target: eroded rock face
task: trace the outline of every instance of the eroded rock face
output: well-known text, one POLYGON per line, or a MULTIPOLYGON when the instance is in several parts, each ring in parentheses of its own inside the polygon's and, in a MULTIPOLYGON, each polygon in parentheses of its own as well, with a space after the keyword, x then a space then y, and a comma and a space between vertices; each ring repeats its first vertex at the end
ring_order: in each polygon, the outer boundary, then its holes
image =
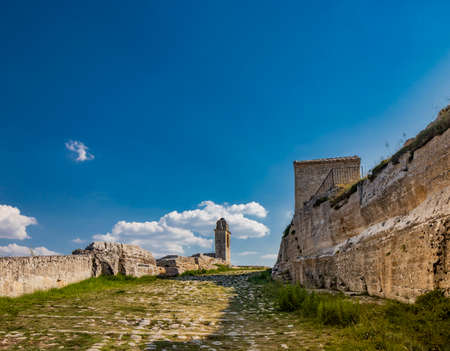
POLYGON ((73 252, 74 255, 88 255, 92 256, 93 264, 92 263, 93 276, 108 275, 115 275, 119 273, 139 277, 145 275, 155 275, 160 273, 156 266, 156 262, 152 254, 148 251, 143 249, 138 246, 125 244, 106 242, 93 242, 83 250, 79 249, 73 252))
POLYGON ((326 201, 317 206, 306 206, 296 211, 290 233, 282 239, 277 262, 273 270, 273 276, 278 279, 291 279, 306 286, 355 291, 405 301, 414 301, 417 296, 433 289, 440 288, 450 293, 450 276, 449 272, 450 258, 450 129, 436 137, 414 152, 412 160, 409 154, 403 155, 397 164, 391 163, 372 180, 366 180, 359 185, 357 191, 340 203, 337 209, 331 207, 330 202, 326 201))

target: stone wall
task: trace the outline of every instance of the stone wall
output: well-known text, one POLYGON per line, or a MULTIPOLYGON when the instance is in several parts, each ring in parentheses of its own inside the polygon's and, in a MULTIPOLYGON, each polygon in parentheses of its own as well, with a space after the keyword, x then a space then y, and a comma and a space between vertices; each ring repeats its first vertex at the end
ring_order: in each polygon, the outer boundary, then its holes
POLYGON ((92 273, 92 260, 87 256, 70 256, 47 256, 25 257, 0 257, 0 296, 9 296, 13 297, 39 290, 43 290, 62 287, 68 284, 78 282, 91 277, 92 273))
POLYGON ((350 157, 344 157, 303 161, 294 161, 295 189, 295 208, 296 212, 303 208, 303 204, 311 198, 319 188, 331 169, 336 168, 356 167, 358 170, 356 180, 359 176, 360 158, 357 156, 352 156, 350 157))
POLYGON ((309 204, 297 208, 290 233, 282 239, 278 259, 274 269, 274 277, 291 279, 308 287, 331 288, 358 292, 405 301, 414 301, 419 294, 438 288, 450 291, 450 279, 449 275, 450 253, 450 129, 436 137, 414 152, 412 159, 408 153, 404 154, 397 164, 389 163, 374 179, 361 182, 356 192, 333 208, 328 200, 317 206, 309 204))
POLYGON ((10 257, 0 257, 0 296, 9 296, 13 297, 39 290, 62 287, 66 285, 101 275, 115 275, 119 273, 139 277, 145 275, 158 275, 160 271, 151 253, 137 246, 117 243, 94 242, 83 250, 79 249, 74 251, 73 255, 63 256, 10 257))
POLYGON ((193 270, 199 270, 203 269, 207 270, 216 269, 218 264, 227 264, 224 260, 215 258, 207 255, 201 254, 197 254, 190 257, 181 256, 175 255, 169 255, 157 260, 157 265, 161 270, 161 275, 171 277, 179 275, 186 271, 193 270))

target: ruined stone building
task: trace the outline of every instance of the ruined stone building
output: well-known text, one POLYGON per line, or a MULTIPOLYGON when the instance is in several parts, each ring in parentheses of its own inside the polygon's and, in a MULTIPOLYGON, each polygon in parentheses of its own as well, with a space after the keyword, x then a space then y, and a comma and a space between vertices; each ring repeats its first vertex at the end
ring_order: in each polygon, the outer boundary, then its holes
POLYGON ((293 281, 312 288, 327 288, 363 293, 405 301, 414 301, 416 297, 431 290, 442 289, 450 294, 450 129, 450 106, 440 112, 437 119, 415 137, 407 142, 397 153, 374 168, 368 177, 360 179, 360 159, 356 156, 294 162, 295 202, 295 212, 292 222, 285 230, 281 242, 277 261, 273 269, 273 278, 293 281))
POLYGON ((295 189, 295 212, 296 214, 303 210, 304 205, 307 201, 324 195, 329 191, 340 185, 344 185, 355 181, 360 178, 360 158, 357 156, 345 157, 330 158, 302 161, 294 161, 295 189))
POLYGON ((230 262, 230 237, 231 233, 230 233, 228 225, 224 218, 222 218, 217 221, 216 225, 215 234, 215 257, 224 260, 228 265, 230 262))

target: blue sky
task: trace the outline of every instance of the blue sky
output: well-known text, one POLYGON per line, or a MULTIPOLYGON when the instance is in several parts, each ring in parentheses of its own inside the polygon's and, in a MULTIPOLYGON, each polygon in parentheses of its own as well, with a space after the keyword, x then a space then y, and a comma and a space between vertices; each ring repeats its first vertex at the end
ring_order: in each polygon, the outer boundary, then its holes
POLYGON ((232 261, 237 264, 272 264, 278 248, 282 231, 293 209, 293 160, 360 154, 365 170, 373 166, 384 156, 395 150, 403 136, 412 137, 436 116, 438 110, 450 102, 450 33, 448 26, 449 3, 445 1, 366 2, 362 1, 226 1, 113 1, 39 2, 3 2, 0 6, 0 109, 0 162, 0 254, 23 254, 23 246, 32 247, 39 253, 57 252, 65 254, 105 235, 122 241, 139 243, 157 254, 211 251, 212 218, 224 214, 232 218, 232 261), (76 161, 76 150, 87 146, 87 160, 76 161))

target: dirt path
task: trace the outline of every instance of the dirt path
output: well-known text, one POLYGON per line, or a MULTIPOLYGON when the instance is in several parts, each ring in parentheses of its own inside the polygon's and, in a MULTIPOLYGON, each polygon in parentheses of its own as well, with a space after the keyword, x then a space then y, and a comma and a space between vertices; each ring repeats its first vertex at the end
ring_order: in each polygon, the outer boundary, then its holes
POLYGON ((71 349, 96 350, 244 350, 250 351, 263 350, 320 350, 333 339, 329 331, 324 329, 320 330, 313 326, 300 321, 295 315, 277 312, 272 301, 263 294, 260 287, 247 281, 251 273, 239 273, 182 278, 170 280, 159 279, 152 283, 134 286, 126 290, 116 289, 68 300, 58 304, 52 303, 31 307, 29 311, 11 319, 0 321, 0 349, 47 350, 71 349))

